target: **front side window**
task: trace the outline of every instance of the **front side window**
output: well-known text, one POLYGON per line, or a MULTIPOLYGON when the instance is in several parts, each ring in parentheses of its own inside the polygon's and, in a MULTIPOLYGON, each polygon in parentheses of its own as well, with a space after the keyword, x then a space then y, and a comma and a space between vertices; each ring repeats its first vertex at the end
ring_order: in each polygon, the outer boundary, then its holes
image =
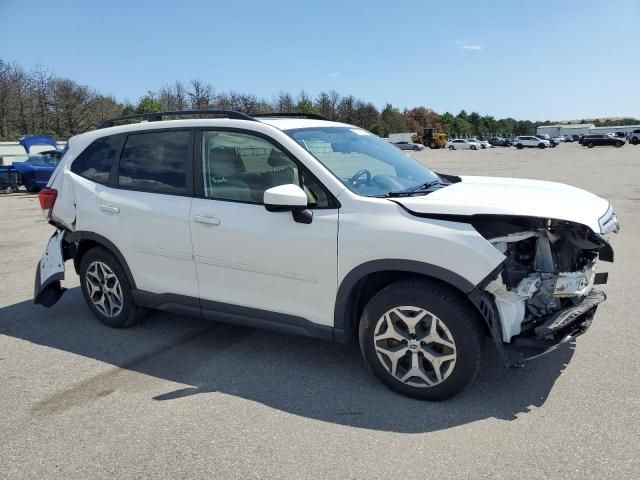
POLYGON ((125 188, 158 193, 175 194, 187 194, 187 173, 192 162, 191 148, 192 142, 192 132, 187 130, 177 130, 134 134, 129 135, 124 146, 120 161, 118 175, 118 185, 125 188))
POLYGON ((329 207, 329 198, 324 189, 306 172, 302 171, 292 159, 280 149, 270 142, 259 137, 245 133, 225 131, 202 131, 202 161, 203 193, 206 198, 262 204, 265 191, 273 187, 288 184, 295 184, 301 186, 307 195, 310 207, 329 207))
POLYGON ((106 184, 109 178, 112 162, 117 153, 121 137, 119 136, 110 136, 97 139, 86 148, 73 162, 70 169, 74 173, 93 181, 97 183, 106 184))
POLYGON ((386 196, 390 193, 414 188, 427 183, 440 181, 439 177, 432 171, 387 142, 364 130, 353 127, 311 127, 284 131, 292 138, 318 159, 322 163, 352 191, 364 196, 386 196))

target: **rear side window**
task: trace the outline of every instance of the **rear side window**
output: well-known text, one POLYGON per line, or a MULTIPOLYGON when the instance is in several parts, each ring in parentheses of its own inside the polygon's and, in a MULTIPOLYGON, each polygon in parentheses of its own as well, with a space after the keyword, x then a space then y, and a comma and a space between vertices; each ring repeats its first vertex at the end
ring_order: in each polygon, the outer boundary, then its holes
POLYGON ((71 171, 81 176, 97 183, 106 184, 108 181, 113 160, 115 158, 122 136, 109 136, 97 139, 86 148, 73 162, 71 166, 71 171))
POLYGON ((124 146, 120 161, 118 175, 118 186, 126 188, 151 192, 173 194, 188 194, 187 183, 187 172, 191 172, 192 154, 192 132, 188 130, 177 130, 135 134, 129 135, 124 146))

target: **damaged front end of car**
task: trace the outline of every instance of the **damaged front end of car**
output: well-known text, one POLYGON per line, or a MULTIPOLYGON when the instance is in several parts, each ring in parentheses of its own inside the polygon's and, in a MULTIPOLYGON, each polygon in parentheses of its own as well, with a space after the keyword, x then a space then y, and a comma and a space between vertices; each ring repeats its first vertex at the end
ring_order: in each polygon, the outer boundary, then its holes
POLYGON ((605 293, 593 287, 607 282, 607 273, 596 272, 597 260, 613 262, 613 251, 604 234, 619 231, 619 225, 614 213, 610 211, 600 220, 601 232, 597 234, 587 226, 567 221, 526 217, 491 215, 478 215, 473 218, 473 227, 505 256, 505 260, 470 293, 469 297, 482 314, 507 365, 520 366, 524 361, 546 353, 582 334, 589 328, 598 305, 606 299, 605 293))

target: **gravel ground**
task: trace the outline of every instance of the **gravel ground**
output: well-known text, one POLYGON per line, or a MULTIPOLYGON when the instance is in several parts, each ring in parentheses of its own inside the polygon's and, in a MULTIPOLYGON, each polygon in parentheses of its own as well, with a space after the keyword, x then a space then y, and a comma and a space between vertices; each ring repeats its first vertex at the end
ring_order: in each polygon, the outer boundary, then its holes
POLYGON ((547 150, 426 151, 413 154, 439 172, 536 178, 564 182, 585 188, 613 201, 623 228, 612 240, 617 262, 603 265, 610 272, 607 303, 600 307, 591 330, 575 343, 514 371, 503 368, 488 343, 481 372, 473 386, 457 397, 444 403, 426 403, 398 396, 386 389, 369 374, 355 346, 342 346, 309 339, 155 313, 131 330, 112 330, 97 323, 83 303, 74 271, 68 266, 65 297, 51 310, 31 304, 35 265, 53 228, 42 219, 35 195, 1 195, 0 282, 0 478, 112 479, 117 478, 476 478, 640 478, 640 395, 637 315, 640 223, 640 147, 583 149, 574 143, 547 150))

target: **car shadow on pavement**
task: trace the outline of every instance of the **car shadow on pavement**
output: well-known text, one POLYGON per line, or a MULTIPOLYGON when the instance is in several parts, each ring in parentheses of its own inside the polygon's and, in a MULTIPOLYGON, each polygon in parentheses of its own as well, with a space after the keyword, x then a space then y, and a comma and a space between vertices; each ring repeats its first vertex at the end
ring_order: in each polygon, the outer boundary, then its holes
POLYGON ((123 330, 111 329, 99 323, 86 308, 78 287, 67 292, 56 306, 47 310, 28 301, 0 308, 0 334, 109 363, 115 367, 106 373, 68 385, 51 397, 40 401, 32 410, 40 414, 50 414, 101 398, 126 387, 122 372, 135 372, 185 385, 158 395, 150 394, 150 401, 177 401, 184 397, 219 392, 254 401, 293 414, 322 421, 360 428, 407 433, 418 433, 441 430, 489 418, 512 420, 545 402, 555 382, 573 355, 573 347, 568 345, 530 363, 523 369, 507 369, 500 362, 496 352, 488 339, 480 373, 473 385, 458 396, 445 402, 433 403, 406 398, 388 390, 369 372, 356 345, 340 345, 308 338, 275 333, 155 312, 151 312, 142 324, 123 330))

